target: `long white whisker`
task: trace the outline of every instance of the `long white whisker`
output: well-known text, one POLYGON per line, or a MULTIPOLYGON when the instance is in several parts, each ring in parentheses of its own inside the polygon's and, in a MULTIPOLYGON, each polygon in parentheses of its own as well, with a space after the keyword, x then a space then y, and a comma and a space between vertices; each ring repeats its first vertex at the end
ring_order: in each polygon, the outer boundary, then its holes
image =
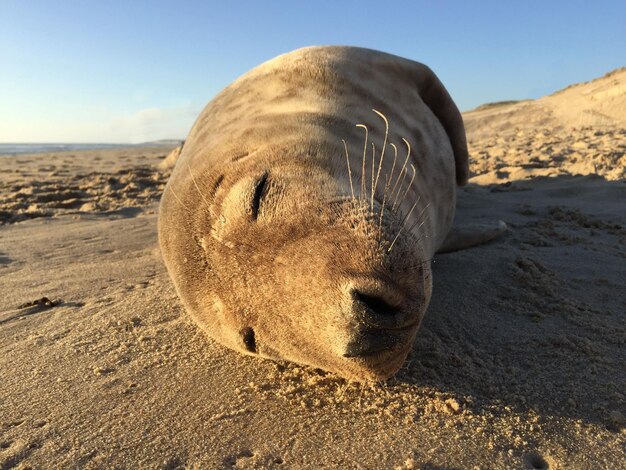
POLYGON ((372 141, 372 162, 371 183, 371 193, 370 210, 373 211, 373 204, 375 188, 374 182, 375 162, 375 145, 372 141))
POLYGON ((413 174, 411 179, 402 197, 399 202, 398 206, 400 206, 406 197, 407 194, 413 183, 416 176, 416 170, 413 164, 411 164, 411 167, 413 171, 413 174))
POLYGON ((409 143, 405 138, 401 138, 407 147, 407 155, 403 165, 397 179, 391 192, 391 195, 393 195, 399 182, 401 177, 404 179, 404 175, 406 174, 406 166, 409 160, 411 148, 409 143))
MULTIPOLYGON (((380 215, 379 220, 379 233, 382 233, 382 224, 387 194, 385 189, 385 191, 383 193, 383 198, 382 202, 380 215)), ((385 177, 387 178, 386 174, 385 177)))
POLYGON ((401 226, 396 236, 393 240, 390 246, 387 251, 390 253, 395 243, 399 237, 404 227, 405 222, 411 214, 417 204, 417 200, 415 203, 407 214, 403 219, 401 223, 401 226))
POLYGON ((428 219, 425 219, 418 224, 419 220, 414 223, 409 229, 408 232, 412 232, 415 227, 417 226, 418 233, 419 231, 419 230, 424 224, 427 220, 428 219))
MULTIPOLYGON (((387 177, 386 175, 386 181, 383 193, 383 209, 384 211, 384 206, 386 201, 388 192, 392 178, 392 176, 387 177)), ((393 147, 394 151, 394 160, 391 171, 392 175, 396 164, 397 156, 397 148, 394 143, 389 144, 393 147)))
POLYGON ((351 169, 350 164, 349 156, 348 152, 347 145, 344 139, 342 139, 342 140, 344 147, 346 156, 347 166, 349 176, 352 199, 354 200, 355 198, 353 186, 351 169))
POLYGON ((394 160, 392 165, 391 172, 387 181, 386 182, 386 190, 388 189, 391 183, 396 164, 398 152, 396 145, 394 143, 390 143, 394 150, 394 160))
POLYGON ((192 212, 182 201, 178 196, 173 189, 171 185, 168 185, 167 187, 172 193, 177 200, 184 208, 190 212, 192 212))
POLYGON ((383 119, 385 123, 385 135, 381 151, 381 155, 377 173, 374 187, 376 191, 379 178, 384 157, 386 145, 388 137, 389 124, 387 119, 385 115, 373 108, 372 111, 379 115, 383 119))
POLYGON ((365 137, 363 155, 362 163, 361 184, 361 192, 359 200, 362 200, 364 197, 366 201, 367 199, 365 181, 365 168, 367 148, 368 138, 368 134, 369 132, 367 127, 363 124, 356 124, 356 127, 361 127, 365 129, 365 137))
POLYGON ((201 191, 195 179, 190 166, 191 165, 187 164, 188 169, 193 182, 195 187, 209 210, 209 212, 211 211, 211 207, 207 200, 201 191))
MULTIPOLYGON (((418 216, 415 223, 407 230, 411 232, 420 221, 422 216, 424 213, 428 208, 430 204, 429 202, 423 209, 418 216)), ((418 229, 428 220, 426 217, 419 225, 418 229)), ((419 199, 418 197, 418 201, 419 203, 419 199)))
POLYGON ((404 182, 407 173, 406 169, 403 169, 402 178, 393 202, 392 207, 392 211, 396 212, 396 204, 400 195, 400 192, 404 182))

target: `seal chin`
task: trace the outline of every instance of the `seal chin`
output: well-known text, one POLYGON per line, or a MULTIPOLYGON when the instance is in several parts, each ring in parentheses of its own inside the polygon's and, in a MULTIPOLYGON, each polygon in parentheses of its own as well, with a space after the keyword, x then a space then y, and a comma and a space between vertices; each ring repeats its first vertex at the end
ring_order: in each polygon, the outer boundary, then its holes
POLYGON ((346 377, 361 382, 386 380, 393 376, 400 369, 406 358, 410 349, 411 342, 393 349, 382 350, 370 353, 366 352, 357 355, 343 358, 345 362, 345 367, 341 374, 346 377))
POLYGON ((342 357, 350 371, 350 375, 357 380, 384 380, 394 375, 403 363, 410 350, 419 325, 419 321, 398 329, 377 329, 369 328, 365 330, 361 330, 354 334, 344 347, 342 357))
POLYGON ((398 350, 405 349, 406 344, 410 342, 417 328, 419 321, 401 328, 392 330, 384 329, 369 329, 361 331, 346 344, 343 354, 344 358, 366 358, 375 356, 379 356, 385 353, 393 353, 398 350))

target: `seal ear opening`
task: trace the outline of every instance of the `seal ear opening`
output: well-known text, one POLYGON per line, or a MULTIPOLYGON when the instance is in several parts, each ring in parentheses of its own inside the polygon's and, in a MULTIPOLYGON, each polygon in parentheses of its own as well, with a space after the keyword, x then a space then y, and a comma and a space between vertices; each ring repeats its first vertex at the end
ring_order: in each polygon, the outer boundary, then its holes
POLYGON ((449 138, 454 154, 455 159, 456 179, 458 185, 462 186, 467 183, 469 174, 468 151, 465 131, 462 117, 457 107, 441 82, 431 69, 423 64, 419 64, 419 70, 417 76, 417 85, 420 96, 424 102, 436 116, 444 128, 449 138))
POLYGON ((257 353, 257 348, 256 343, 255 334, 254 330, 250 327, 245 327, 240 330, 240 335, 243 341, 246 350, 252 353, 257 353))

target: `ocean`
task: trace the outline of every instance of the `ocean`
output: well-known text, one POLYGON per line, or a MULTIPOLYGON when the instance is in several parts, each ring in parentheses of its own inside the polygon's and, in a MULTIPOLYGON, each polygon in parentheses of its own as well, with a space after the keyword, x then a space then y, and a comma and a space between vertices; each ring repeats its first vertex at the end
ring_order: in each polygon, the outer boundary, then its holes
POLYGON ((4 144, 0 143, 0 156, 9 156, 21 154, 55 152, 70 151, 103 149, 116 148, 132 147, 134 144, 108 144, 86 143, 75 144, 73 143, 48 143, 28 144, 8 143, 4 144))

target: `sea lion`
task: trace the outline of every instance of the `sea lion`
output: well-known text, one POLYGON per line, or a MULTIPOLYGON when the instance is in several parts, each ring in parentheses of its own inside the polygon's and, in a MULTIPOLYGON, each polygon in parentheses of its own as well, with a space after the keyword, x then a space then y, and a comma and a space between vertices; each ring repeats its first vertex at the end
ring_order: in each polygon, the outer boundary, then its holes
POLYGON ((282 55, 253 69, 229 85, 206 106, 190 131, 163 195, 159 215, 159 241, 167 268, 182 302, 198 325, 212 338, 239 352, 313 366, 359 381, 388 379, 400 368, 412 346, 432 293, 430 261, 450 230, 455 210, 455 186, 465 184, 468 177, 468 154, 462 116, 436 75, 424 64, 362 47, 308 47, 282 55))

